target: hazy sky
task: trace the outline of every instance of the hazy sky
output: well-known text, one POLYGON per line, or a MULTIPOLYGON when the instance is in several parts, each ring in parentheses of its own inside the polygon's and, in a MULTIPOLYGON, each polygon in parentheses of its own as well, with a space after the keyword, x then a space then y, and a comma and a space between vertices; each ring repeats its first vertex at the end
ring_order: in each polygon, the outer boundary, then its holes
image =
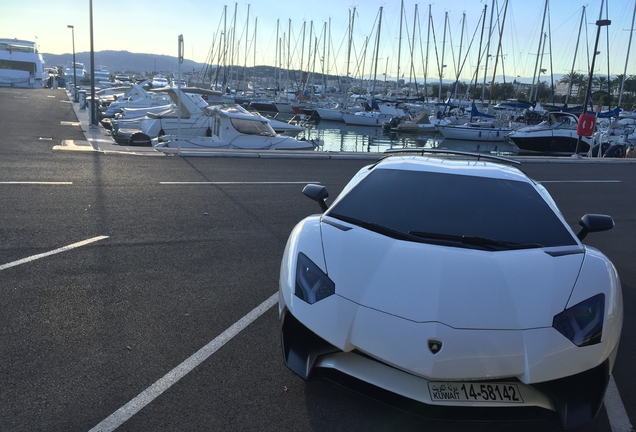
MULTIPOLYGON (((488 75, 492 75, 501 24, 504 25, 501 50, 502 55, 497 63, 497 75, 504 73, 510 79, 517 76, 533 78, 539 46, 545 0, 509 0, 504 22, 505 0, 484 0, 448 0, 431 3, 432 29, 428 34, 429 4, 405 0, 400 45, 400 0, 312 0, 308 1, 264 0, 237 3, 207 0, 155 1, 93 0, 94 50, 125 50, 138 53, 177 55, 177 39, 180 34, 184 36, 185 58, 204 63, 214 45, 217 54, 224 27, 230 36, 235 22, 234 57, 237 64, 275 64, 276 52, 276 28, 279 21, 279 38, 284 40, 282 65, 296 68, 323 71, 322 56, 330 58, 325 71, 345 75, 350 10, 355 8, 350 73, 355 76, 372 74, 378 12, 383 7, 377 76, 381 79, 384 73, 394 78, 398 71, 398 53, 400 73, 408 81, 411 68, 411 51, 416 3, 418 8, 418 19, 415 26, 414 63, 417 76, 423 77, 427 38, 429 42, 428 78, 432 80, 439 79, 438 65, 444 53, 444 79, 453 79, 469 51, 460 76, 469 81, 475 72, 481 29, 480 19, 487 2, 486 35, 490 22, 491 9, 495 9, 488 75), (310 32, 313 23, 312 37, 317 46, 317 56, 309 58, 310 32), (330 39, 329 49, 323 49, 324 34, 330 39), (302 52, 303 22, 305 26, 305 48, 302 52), (449 15, 444 39, 445 13, 449 15), (465 12, 464 31, 462 39, 462 20, 465 12), (325 29, 325 23, 331 23, 331 31, 325 29), (227 5, 226 21, 222 12, 227 5), (462 61, 458 60, 461 45, 462 61)), ((56 2, 38 0, 4 1, 0 16, 0 37, 36 40, 41 53, 72 53, 72 35, 67 25, 74 25, 76 52, 90 51, 89 0, 64 0, 56 2)), ((559 74, 569 73, 572 68, 582 10, 586 5, 586 14, 574 71, 586 74, 597 31, 596 23, 601 9, 601 0, 593 0, 583 3, 576 0, 550 0, 544 32, 551 36, 546 40, 540 68, 559 74)), ((594 74, 608 74, 608 44, 610 53, 609 72, 613 76, 624 72, 635 0, 606 0, 605 4, 612 24, 602 30, 594 74)), ((636 74, 636 39, 634 40, 626 75, 636 74)), ((483 79, 485 61, 481 60, 478 81, 483 79)))

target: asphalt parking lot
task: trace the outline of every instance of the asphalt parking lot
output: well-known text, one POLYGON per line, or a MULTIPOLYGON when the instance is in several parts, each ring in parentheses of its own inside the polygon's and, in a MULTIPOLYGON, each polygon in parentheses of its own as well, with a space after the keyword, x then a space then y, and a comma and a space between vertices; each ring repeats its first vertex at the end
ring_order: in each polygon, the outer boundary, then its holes
MULTIPOLYGON (((0 408, 0 431, 398 431, 557 431, 546 423, 476 423, 431 421, 382 404, 323 381, 304 382, 285 367, 281 354, 276 299, 280 261, 288 234, 298 221, 320 208, 300 193, 304 183, 324 183, 334 198, 352 175, 370 159, 151 157, 138 154, 53 150, 67 140, 82 141, 87 137, 64 90, 0 89, 0 408)), ((629 431, 636 416, 636 378, 632 372, 636 335, 636 270, 634 266, 636 163, 593 163, 549 160, 524 163, 522 169, 546 186, 573 228, 584 213, 605 213, 613 216, 617 226, 609 232, 590 234, 584 242, 602 250, 616 265, 623 284, 625 322, 609 399, 595 422, 577 431, 629 431)))

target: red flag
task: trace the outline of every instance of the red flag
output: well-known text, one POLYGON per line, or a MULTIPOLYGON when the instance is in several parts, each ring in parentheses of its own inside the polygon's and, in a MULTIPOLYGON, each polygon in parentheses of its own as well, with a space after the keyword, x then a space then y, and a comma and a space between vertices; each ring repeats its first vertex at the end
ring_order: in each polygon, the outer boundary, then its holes
POLYGON ((10 56, 12 53, 12 49, 13 48, 9 47, 9 52, 10 56))

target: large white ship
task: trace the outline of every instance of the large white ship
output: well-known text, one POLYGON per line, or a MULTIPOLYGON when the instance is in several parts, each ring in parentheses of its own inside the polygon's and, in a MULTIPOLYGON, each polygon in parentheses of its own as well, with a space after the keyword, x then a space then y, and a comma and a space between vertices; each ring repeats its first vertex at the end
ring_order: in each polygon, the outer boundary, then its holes
POLYGON ((48 77, 44 67, 44 59, 37 49, 35 42, 15 39, 0 39, 0 86, 25 87, 41 87, 45 85, 48 77))

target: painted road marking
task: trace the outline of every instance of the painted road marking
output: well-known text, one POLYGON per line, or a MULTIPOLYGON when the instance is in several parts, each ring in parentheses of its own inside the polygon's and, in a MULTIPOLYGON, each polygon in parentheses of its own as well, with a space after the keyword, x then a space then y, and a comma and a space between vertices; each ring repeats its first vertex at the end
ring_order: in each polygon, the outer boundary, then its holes
POLYGON ((71 185, 74 183, 70 182, 55 182, 35 181, 2 181, 0 184, 18 184, 39 185, 71 185))
POLYGON ((613 376, 610 376, 610 378, 606 392, 604 402, 607 414, 609 419, 612 432, 633 432, 633 429, 621 398, 613 376))
POLYGON ((314 181, 305 181, 301 182, 297 181, 291 182, 286 182, 282 181, 276 182, 231 182, 228 181, 224 182, 160 182, 160 184, 165 185, 253 185, 263 185, 286 184, 296 184, 321 183, 314 181))
POLYGON ((617 180, 555 180, 553 181, 539 181, 539 183, 591 183, 620 183, 623 181, 617 180))
POLYGON ((42 258, 66 251, 83 246, 87 245, 94 242, 102 240, 108 238, 108 236, 99 236, 93 238, 82 241, 47 252, 40 254, 31 256, 20 260, 5 264, 0 265, 0 271, 19 265, 23 264, 42 258))
POLYGON ((275 293, 262 303, 194 354, 180 364, 141 393, 90 430, 89 432, 108 432, 113 431, 186 375, 218 350, 244 329, 277 303, 279 294, 275 293))

